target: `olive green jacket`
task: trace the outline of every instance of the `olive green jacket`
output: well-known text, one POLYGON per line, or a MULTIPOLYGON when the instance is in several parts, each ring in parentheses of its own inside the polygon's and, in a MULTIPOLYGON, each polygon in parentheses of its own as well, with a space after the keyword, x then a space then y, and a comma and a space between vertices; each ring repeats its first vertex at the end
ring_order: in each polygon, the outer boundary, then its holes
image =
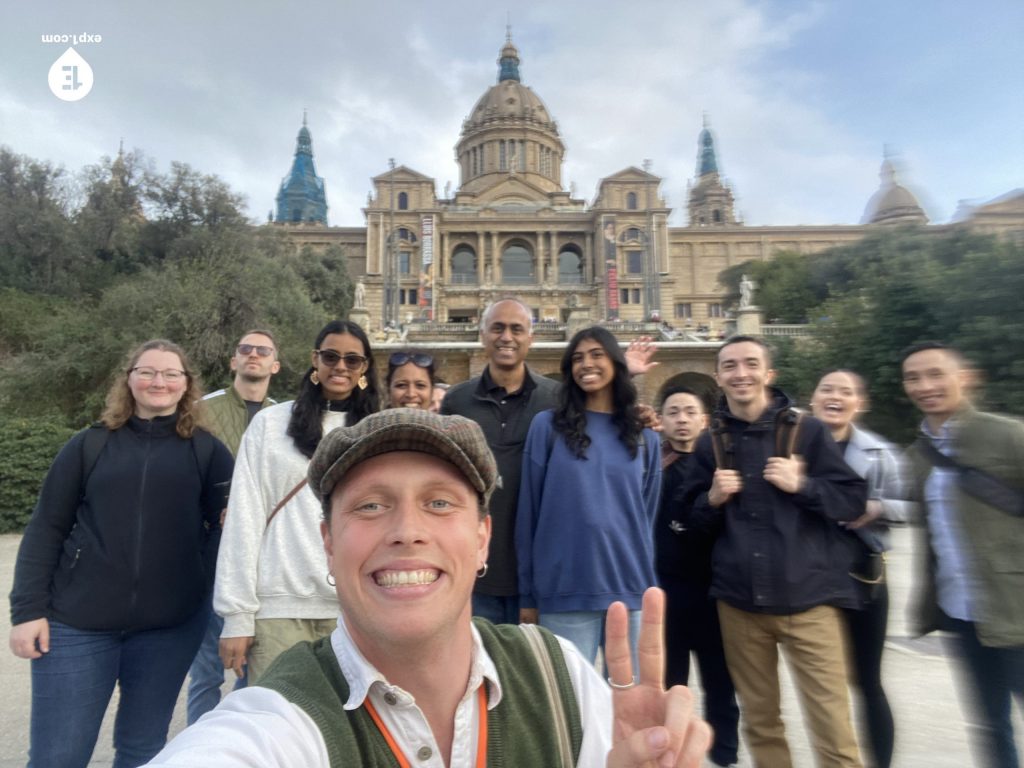
MULTIPOLYGON (((996 647, 1024 647, 1024 517, 1013 516, 957 489, 956 507, 967 553, 979 582, 977 629, 979 638, 984 645, 996 647)), ((953 417, 955 457, 959 463, 983 470, 1016 490, 1024 492, 1024 424, 1015 419, 978 411, 968 406, 953 417)), ((941 628, 934 577, 935 558, 927 528, 930 518, 924 494, 924 485, 933 467, 917 445, 912 445, 908 451, 914 499, 920 502, 926 524, 917 551, 922 578, 918 598, 912 606, 911 624, 921 635, 941 628)))
MULTIPOLYGON (((232 385, 224 389, 213 392, 202 399, 207 428, 227 446, 233 457, 237 454, 242 436, 248 424, 248 416, 245 402, 232 385)), ((273 399, 265 398, 261 405, 261 409, 277 403, 273 399)))

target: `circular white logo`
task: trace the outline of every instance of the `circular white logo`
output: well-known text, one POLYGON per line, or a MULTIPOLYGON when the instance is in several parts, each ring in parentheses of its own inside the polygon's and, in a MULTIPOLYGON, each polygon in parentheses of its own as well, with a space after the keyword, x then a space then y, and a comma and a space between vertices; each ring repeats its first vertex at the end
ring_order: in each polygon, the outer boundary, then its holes
POLYGON ((69 47, 53 64, 49 70, 48 79, 50 90, 60 99, 66 101, 77 101, 85 97, 91 91, 94 80, 92 68, 73 47, 69 47))

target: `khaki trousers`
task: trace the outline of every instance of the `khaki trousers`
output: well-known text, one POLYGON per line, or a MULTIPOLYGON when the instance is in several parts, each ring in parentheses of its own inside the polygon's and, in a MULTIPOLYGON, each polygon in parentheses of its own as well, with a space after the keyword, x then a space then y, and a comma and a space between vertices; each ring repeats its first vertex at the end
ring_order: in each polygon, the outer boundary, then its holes
POLYGON ((799 614, 775 615, 745 612, 719 601, 718 606, 726 661, 740 701, 743 730, 756 768, 791 768, 792 760, 781 715, 778 652, 780 645, 792 673, 819 768, 860 768, 862 764, 851 721, 841 617, 838 610, 829 606, 819 606, 799 614))
POLYGON ((255 620, 255 634, 248 660, 248 677, 249 685, 254 684, 266 672, 270 665, 281 653, 302 641, 314 641, 333 632, 337 625, 337 618, 330 619, 259 619, 255 620))

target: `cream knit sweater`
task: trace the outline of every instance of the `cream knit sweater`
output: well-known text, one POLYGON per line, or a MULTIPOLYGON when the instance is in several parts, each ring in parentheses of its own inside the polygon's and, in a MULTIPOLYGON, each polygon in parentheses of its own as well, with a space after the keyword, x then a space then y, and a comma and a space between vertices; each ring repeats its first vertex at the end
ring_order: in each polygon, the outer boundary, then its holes
MULTIPOLYGON (((218 557, 214 595, 214 611, 225 619, 222 637, 254 636, 254 619, 292 618, 309 619, 333 619, 340 613, 336 593, 326 582, 327 566, 320 530, 321 506, 307 484, 275 516, 268 529, 266 521, 273 509, 306 476, 309 460, 297 450, 286 432, 292 409, 291 401, 260 410, 244 433, 236 460, 225 523, 218 557)), ((346 412, 324 412, 324 433, 346 424, 346 412)))

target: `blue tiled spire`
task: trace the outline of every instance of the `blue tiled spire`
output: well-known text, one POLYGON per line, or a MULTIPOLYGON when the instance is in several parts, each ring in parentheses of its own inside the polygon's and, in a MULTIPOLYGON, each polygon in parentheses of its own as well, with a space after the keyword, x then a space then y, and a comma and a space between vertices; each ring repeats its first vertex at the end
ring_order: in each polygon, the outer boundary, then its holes
POLYGON ((699 150, 697 174, 698 178, 705 175, 718 172, 717 163, 714 146, 714 141, 710 131, 707 117, 705 114, 703 122, 703 128, 698 139, 699 150))
POLYGON ((290 173, 283 179, 276 198, 277 209, 276 222, 283 223, 313 222, 327 225, 327 209, 324 180, 316 174, 313 159, 311 136, 304 113, 303 124, 298 133, 295 155, 290 173))

